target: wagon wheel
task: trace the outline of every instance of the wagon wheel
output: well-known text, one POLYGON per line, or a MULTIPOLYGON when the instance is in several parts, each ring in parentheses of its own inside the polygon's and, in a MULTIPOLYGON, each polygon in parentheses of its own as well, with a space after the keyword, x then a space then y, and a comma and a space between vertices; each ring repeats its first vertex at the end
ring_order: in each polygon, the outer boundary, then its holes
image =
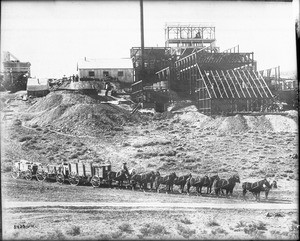
POLYGON ((38 181, 44 181, 46 179, 47 175, 47 173, 43 171, 39 170, 41 171, 38 170, 36 174, 36 177, 38 181))
POLYGON ((56 181, 61 184, 65 183, 64 182, 64 178, 63 174, 60 173, 56 175, 56 181))
POLYGON ((99 187, 100 185, 100 178, 97 176, 93 176, 91 180, 91 183, 93 187, 99 187))
POLYGON ((80 180, 79 176, 78 175, 74 175, 74 173, 72 176, 72 173, 69 177, 69 183, 74 186, 77 186, 79 184, 80 180))
POLYGON ((19 171, 18 171, 14 169, 15 170, 12 170, 11 174, 12 178, 16 179, 19 178, 20 174, 19 171))
POLYGON ((25 175, 24 175, 26 180, 31 180, 32 178, 32 172, 29 170, 28 169, 25 173, 25 175))

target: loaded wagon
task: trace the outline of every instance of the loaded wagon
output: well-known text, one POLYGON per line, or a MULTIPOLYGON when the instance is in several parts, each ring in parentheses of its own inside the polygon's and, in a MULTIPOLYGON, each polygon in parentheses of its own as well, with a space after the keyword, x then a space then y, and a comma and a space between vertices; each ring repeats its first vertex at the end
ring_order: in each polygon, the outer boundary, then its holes
POLYGON ((36 163, 25 160, 21 160, 19 161, 14 163, 11 175, 14 179, 20 178, 24 178, 27 180, 31 180, 34 176, 38 181, 42 181, 46 179, 45 175, 43 173, 44 168, 41 163, 36 162, 36 163))
POLYGON ((57 166, 56 169, 56 181, 61 184, 62 184, 69 178, 70 168, 70 164, 65 162, 61 163, 63 164, 57 166))
POLYGON ((79 162, 77 163, 70 163, 69 166, 70 173, 68 179, 68 180, 71 185, 75 185, 75 186, 81 183, 85 184, 90 183, 91 180, 93 175, 93 170, 92 163, 85 163, 79 162))
POLYGON ((102 164, 96 163, 98 164, 94 164, 90 167, 92 167, 92 171, 93 177, 92 175, 91 183, 93 187, 100 187, 101 184, 108 184, 108 174, 111 170, 111 164, 102 164))

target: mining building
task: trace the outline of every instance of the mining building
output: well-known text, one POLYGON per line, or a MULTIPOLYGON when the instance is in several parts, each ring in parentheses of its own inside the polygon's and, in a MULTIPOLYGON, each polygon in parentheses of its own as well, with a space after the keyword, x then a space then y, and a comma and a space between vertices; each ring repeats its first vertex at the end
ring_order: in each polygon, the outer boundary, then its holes
POLYGON ((4 59, 3 61, 4 79, 3 77, 2 87, 7 90, 14 91, 22 90, 26 90, 27 82, 28 77, 30 77, 30 68, 31 64, 28 62, 21 62, 19 59, 9 52, 3 52, 4 59))
MULTIPOLYGON (((168 102, 180 99, 189 99, 195 102, 200 112, 209 115, 216 114, 261 111, 266 111, 271 107, 275 97, 270 88, 274 78, 265 79, 263 75, 263 71, 257 71, 253 52, 244 52, 237 46, 221 52, 219 47, 216 46, 215 27, 209 24, 179 24, 170 23, 165 25, 165 47, 133 47, 130 52, 133 63, 134 71, 134 82, 132 85, 132 100, 142 103, 144 107, 154 107, 163 111, 168 102)), ((278 79, 279 73, 279 68, 278 73, 274 80, 278 79)))

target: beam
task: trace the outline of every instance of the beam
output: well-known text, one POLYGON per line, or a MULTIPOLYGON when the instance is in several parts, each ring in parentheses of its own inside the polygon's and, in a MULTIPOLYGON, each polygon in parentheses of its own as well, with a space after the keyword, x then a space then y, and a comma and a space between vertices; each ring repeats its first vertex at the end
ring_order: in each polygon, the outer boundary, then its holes
MULTIPOLYGON (((246 86, 246 90, 250 98, 252 98, 252 97, 248 89, 248 86, 246 86)), ((237 69, 237 72, 240 78, 244 83, 245 81, 244 80, 240 74, 240 73, 237 69)), ((245 84, 246 84, 246 83, 245 82, 245 84)))
POLYGON ((246 96, 243 90, 241 85, 240 84, 238 79, 234 73, 234 72, 235 71, 231 70, 233 75, 235 78, 240 88, 242 93, 244 96, 245 99, 246 97, 246 96))
POLYGON ((270 90, 263 77, 264 76, 259 75, 261 74, 259 72, 258 74, 263 81, 269 92, 272 98, 273 96, 274 98, 274 96, 270 90))
POLYGON ((208 93, 210 97, 210 99, 211 97, 212 99, 211 94, 204 79, 199 66, 197 62, 197 67, 203 81, 206 87, 208 93))
POLYGON ((265 90, 263 85, 262 84, 260 80, 253 70, 252 71, 255 76, 255 77, 258 81, 262 89, 267 97, 268 97, 268 95, 265 90))
POLYGON ((229 70, 226 71, 229 76, 230 81, 231 81, 238 96, 240 98, 239 92, 238 91, 235 85, 233 80, 232 79, 228 71, 229 70))
POLYGON ((260 91, 258 86, 257 85, 255 81, 251 75, 251 74, 248 69, 247 71, 251 79, 254 83, 255 87, 256 85, 257 90, 262 98, 263 98, 263 97, 260 91))
POLYGON ((221 83, 223 87, 223 89, 227 97, 228 98, 229 98, 228 94, 222 80, 217 71, 218 70, 215 70, 220 82, 221 82, 221 83))
POLYGON ((248 78, 243 70, 241 70, 246 79, 247 79, 248 83, 250 86, 253 92, 253 93, 257 99, 257 96, 255 92, 253 87, 248 78))
POLYGON ((209 77, 206 75, 208 75, 206 71, 204 71, 205 75, 209 82, 211 86, 211 88, 215 96, 215 98, 218 98, 214 89, 212 82, 211 82, 209 77))
POLYGON ((220 94, 221 98, 223 98, 223 96, 220 89, 218 84, 216 80, 212 71, 210 71, 210 72, 213 77, 214 82, 215 82, 220 94))
POLYGON ((236 98, 235 97, 231 89, 231 87, 228 82, 226 76, 225 77, 224 73, 222 69, 221 72, 224 78, 225 78, 225 82, 226 82, 230 91, 232 95, 232 98, 236 98))

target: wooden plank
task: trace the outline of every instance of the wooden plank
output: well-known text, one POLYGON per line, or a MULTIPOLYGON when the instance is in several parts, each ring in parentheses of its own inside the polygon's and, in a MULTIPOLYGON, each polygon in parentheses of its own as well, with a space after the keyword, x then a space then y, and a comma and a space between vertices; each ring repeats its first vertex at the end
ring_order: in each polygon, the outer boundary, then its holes
POLYGON ((249 71, 248 69, 247 71, 250 76, 250 79, 253 81, 255 86, 256 86, 257 90, 262 98, 263 98, 263 97, 260 91, 258 86, 257 85, 255 81, 252 77, 250 72, 249 71))
POLYGON ((78 175, 81 176, 85 176, 85 172, 84 165, 81 161, 79 164, 78 162, 78 175))
POLYGON ((253 70, 252 71, 255 77, 258 81, 267 98, 269 98, 269 97, 265 90, 263 85, 262 84, 260 80, 253 70))
MULTIPOLYGON (((240 78, 240 80, 241 78, 243 82, 245 82, 241 75, 240 74, 240 73, 237 69, 236 73, 237 72, 240 78)), ((246 90, 250 98, 252 98, 252 97, 248 89, 248 87, 246 87, 246 90)))
POLYGON ((210 72, 213 77, 213 79, 216 84, 217 88, 219 91, 221 98, 223 98, 223 96, 220 89, 218 84, 216 80, 212 71, 210 71, 210 72))
POLYGON ((257 99, 257 96, 255 92, 253 87, 248 78, 243 70, 241 70, 241 71, 247 80, 249 85, 250 85, 251 89, 253 92, 253 93, 257 99))
POLYGON ((221 83, 223 87, 223 89, 228 99, 229 97, 224 84, 222 80, 217 71, 216 69, 216 73, 219 79, 219 80, 221 83))
POLYGON ((231 77, 228 71, 229 70, 226 71, 229 76, 230 81, 231 81, 238 96, 239 99, 240 97, 239 92, 238 91, 234 83, 234 82, 231 77))
POLYGON ((263 82, 269 93, 271 98, 274 97, 273 93, 271 91, 265 81, 262 75, 258 72, 258 77, 262 79, 263 82))
POLYGON ((211 86, 211 90, 212 89, 216 99, 217 98, 218 98, 214 89, 214 87, 211 81, 210 82, 210 78, 206 75, 208 75, 206 71, 204 71, 205 74, 207 79, 208 79, 209 82, 211 86))
POLYGON ((78 167, 77 163, 70 163, 70 172, 72 172, 78 174, 78 167))
POLYGON ((92 163, 86 163, 85 165, 84 163, 85 171, 85 176, 92 176, 92 163))
POLYGON ((225 82, 226 82, 230 91, 232 95, 232 98, 236 98, 235 97, 228 82, 226 76, 225 77, 224 73, 222 69, 221 72, 224 78, 225 78, 225 82))
POLYGON ((233 75, 235 78, 241 90, 243 95, 244 95, 244 98, 246 98, 246 96, 241 85, 240 86, 239 80, 234 73, 233 69, 232 71, 231 69, 233 75))
POLYGON ((204 79, 199 66, 197 62, 197 64, 198 70, 200 74, 204 84, 205 84, 206 88, 207 91, 211 99, 211 94, 208 89, 207 85, 204 79))

